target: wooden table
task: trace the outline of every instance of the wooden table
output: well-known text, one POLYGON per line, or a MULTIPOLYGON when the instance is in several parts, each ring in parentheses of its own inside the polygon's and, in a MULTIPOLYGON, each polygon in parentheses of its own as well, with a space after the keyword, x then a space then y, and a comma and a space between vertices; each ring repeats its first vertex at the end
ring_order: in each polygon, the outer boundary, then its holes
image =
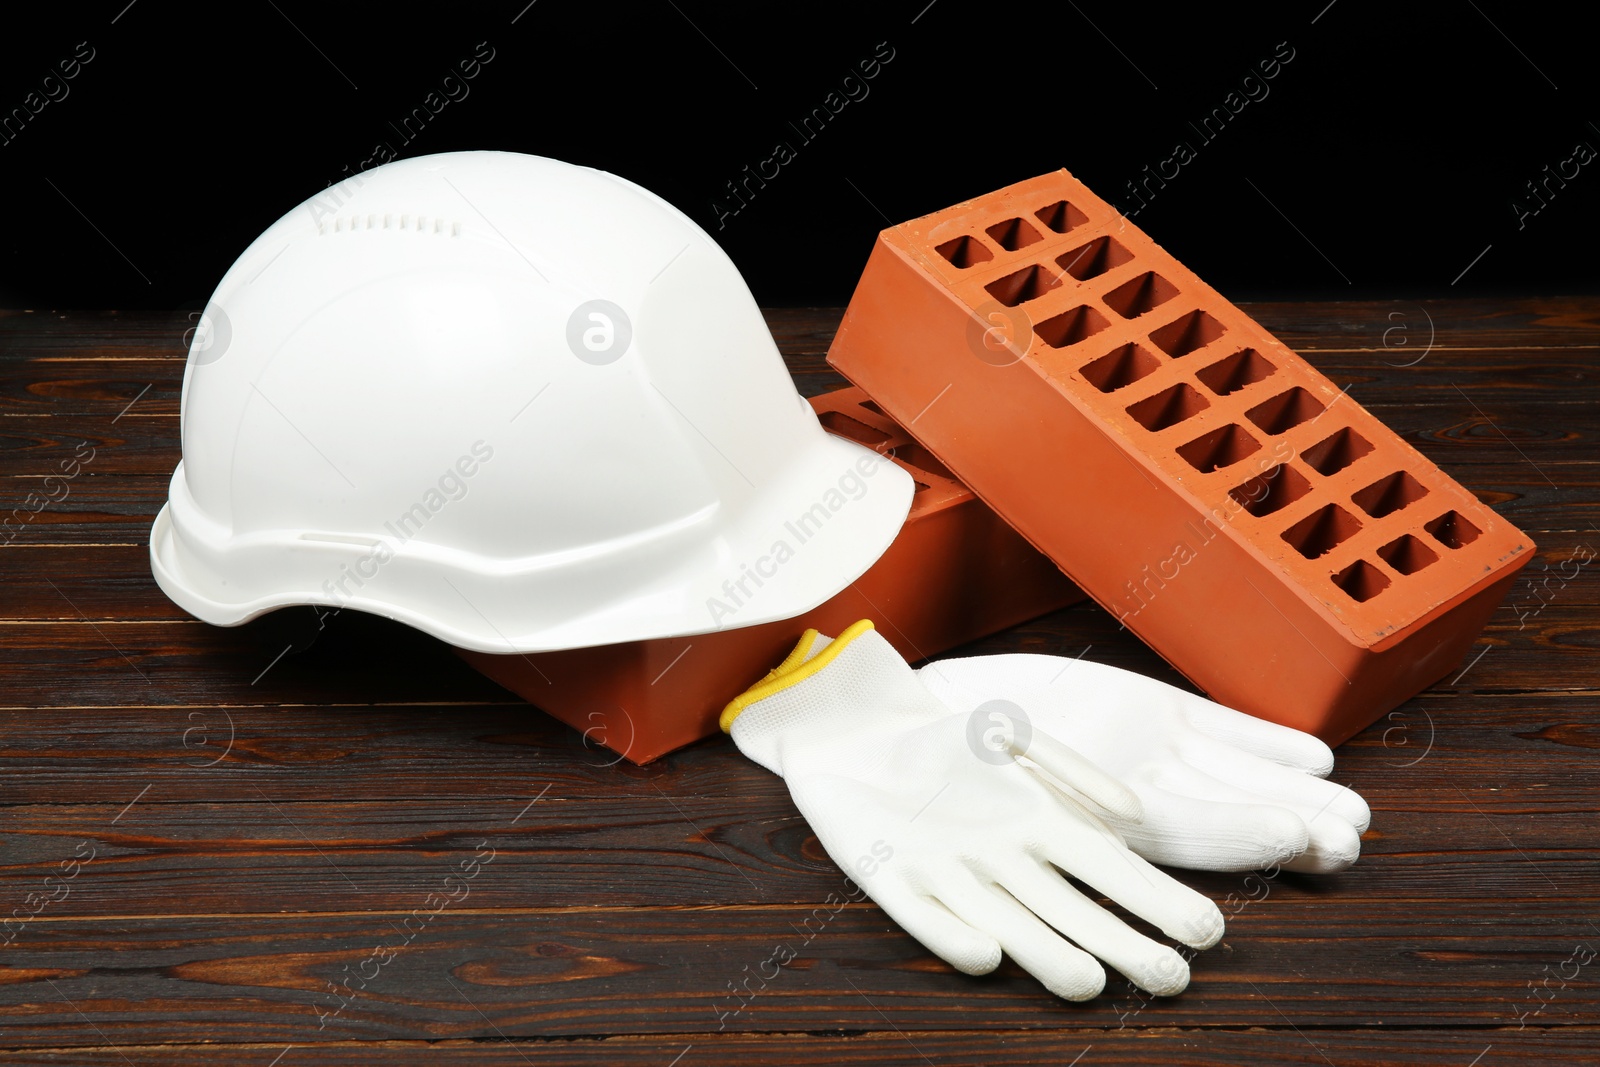
MULTIPOLYGON (((34 916, 1 931, 0 1062, 239 1064, 361 1063, 720 1064, 1477 1064, 1600 1060, 1600 675, 1600 563, 1575 565, 1600 551, 1600 299, 1261 305, 1247 310, 1537 541, 1540 549, 1462 671, 1343 745, 1335 776, 1369 798, 1375 815, 1360 864, 1337 877, 1187 876, 1230 914, 1225 942, 1196 960, 1192 987, 1176 1000, 1142 1000, 1118 977, 1095 1002, 1060 1003, 1010 964, 982 979, 952 973, 865 903, 814 913, 842 885, 779 782, 717 737, 643 768, 622 764, 475 674, 440 643, 399 626, 346 611, 321 630, 308 612, 283 612, 239 629, 217 629, 185 617, 149 576, 145 539, 177 457, 182 317, 147 313, 0 313, 0 485, 5 509, 55 495, 0 553, 0 914, 34 916), (742 1007, 730 992, 781 944, 799 954, 742 1007), (76 478, 46 483, 62 459, 91 450, 76 478), (817 913, 827 922, 807 941, 801 923, 817 913)), ((969 651, 1078 654, 1176 681, 1175 674, 1099 609, 1084 604, 979 643, 969 651)), ((822 359, 838 310, 774 310, 769 319, 805 393, 839 385, 822 359)))

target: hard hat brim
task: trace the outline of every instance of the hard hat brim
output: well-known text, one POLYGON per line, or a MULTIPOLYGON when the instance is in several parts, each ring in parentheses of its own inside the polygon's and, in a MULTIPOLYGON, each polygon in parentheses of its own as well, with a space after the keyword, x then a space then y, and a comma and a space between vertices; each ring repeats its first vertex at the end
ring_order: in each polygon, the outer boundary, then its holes
POLYGON ((573 615, 564 595, 537 567, 509 574, 502 566, 459 552, 447 560, 399 549, 365 579, 373 551, 354 539, 311 539, 293 530, 251 538, 246 546, 225 537, 209 543, 184 486, 182 464, 173 476, 173 491, 151 526, 151 569, 162 591, 192 615, 212 625, 237 626, 283 606, 314 605, 359 610, 394 619, 462 648, 491 653, 538 652, 704 633, 792 618, 808 611, 839 593, 877 561, 898 533, 909 511, 915 481, 890 459, 845 438, 820 433, 784 479, 783 491, 765 494, 697 553, 584 612, 573 615), (260 594, 239 587, 245 574, 259 584, 260 594))

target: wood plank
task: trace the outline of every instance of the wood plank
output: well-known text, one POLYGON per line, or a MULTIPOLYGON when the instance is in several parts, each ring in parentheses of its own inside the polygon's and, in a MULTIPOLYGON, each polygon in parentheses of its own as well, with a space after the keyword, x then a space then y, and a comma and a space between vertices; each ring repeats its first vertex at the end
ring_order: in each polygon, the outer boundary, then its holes
POLYGON ((1555 296, 1499 300, 1466 299, 1281 302, 1244 302, 1238 305, 1293 349, 1362 349, 1395 352, 1409 347, 1410 355, 1389 357, 1396 362, 1411 358, 1429 335, 1430 322, 1436 347, 1506 347, 1523 344, 1550 346, 1593 346, 1600 342, 1600 310, 1591 296, 1555 296), (1404 333, 1407 343, 1401 347, 1398 329, 1404 333))
MULTIPOLYGON (((222 768, 211 773, 210 799, 175 802, 160 781, 125 787, 114 803, 37 802, 7 806, 0 901, 14 901, 22 934, 49 926, 22 904, 33 892, 61 895, 40 914, 46 919, 276 912, 290 899, 296 911, 388 911, 408 909, 435 879, 472 866, 479 849, 492 855, 495 877, 473 884, 473 908, 645 907, 807 904, 841 891, 842 877, 774 778, 735 796, 675 796, 622 780, 610 795, 582 781, 578 798, 567 797, 571 773, 529 782, 500 771, 502 795, 485 799, 454 796, 401 800, 286 799, 273 782, 246 784, 222 768)), ((1440 757, 1426 773, 1409 774, 1403 787, 1350 760, 1336 778, 1363 792, 1374 807, 1374 825, 1357 866, 1334 877, 1278 876, 1271 892, 1316 908, 1317 922, 1357 925, 1375 901, 1404 901, 1486 921, 1514 903, 1552 896, 1569 904, 1565 917, 1580 924, 1588 915, 1574 901, 1600 900, 1600 867, 1588 819, 1574 818, 1600 802, 1600 787, 1568 784, 1583 773, 1572 757, 1542 768, 1530 759, 1440 757)), ((1230 908, 1249 903, 1244 875, 1181 872, 1180 878, 1230 908)), ((78 793, 103 791, 81 774, 78 793)))
MULTIPOLYGON (((645 767, 632 766, 519 701, 498 705, 275 705, 17 708, 0 710, 0 804, 101 802, 121 807, 151 785, 145 804, 258 800, 257 788, 276 801, 371 802, 422 798, 455 802, 472 798, 529 799, 551 785, 550 799, 668 796, 677 801, 702 797, 787 798, 782 781, 739 756, 726 737, 710 738, 645 767)), ((1490 815, 1503 811, 1498 801, 1568 816, 1570 794, 1586 797, 1600 734, 1600 689, 1514 694, 1468 691, 1435 691, 1408 702, 1340 747, 1337 778, 1394 810, 1462 810, 1459 787, 1490 815), (1494 797, 1473 792, 1486 783, 1500 791, 1494 797)), ((1492 681, 1492 653, 1482 664, 1492 681)))
POLYGON ((1593 912, 1594 901, 1530 900, 1456 914, 1376 901, 1349 925, 1321 915, 1308 931, 1313 902, 1274 895, 1241 909, 1222 944, 1198 958, 1190 988, 1177 999, 1140 1000, 1117 978, 1092 1002, 1064 1004, 1008 962, 990 976, 961 976, 889 924, 875 907, 834 902, 812 907, 456 911, 424 884, 410 910, 395 913, 250 915, 63 920, 40 925, 5 949, 8 966, 0 986, 0 1025, 10 1046, 242 1039, 307 1044, 336 1039, 417 1039, 644 1033, 787 1032, 801 1029, 968 1031, 976 1018, 994 1029, 1076 1026, 1237 1028, 1257 1026, 1516 1027, 1523 1012, 1591 1021, 1600 1010, 1600 988, 1577 961, 1600 940, 1573 920, 1574 906, 1593 912), (1573 967, 1543 1001, 1533 1001, 1527 984, 1573 967), (786 967, 762 967, 781 945, 796 955, 786 967))
POLYGON ((275 612, 245 627, 217 628, 196 621, 15 624, 5 626, 0 665, 7 682, 3 700, 9 706, 223 704, 264 701, 304 704, 390 702, 502 702, 508 694, 460 660, 444 644, 416 629, 352 611, 331 618, 321 631, 315 614, 308 609, 275 612))
MULTIPOLYGON (((1165 1028, 1096 1029, 1071 1025, 1069 1012, 1044 1030, 940 1031, 874 1031, 850 1033, 632 1035, 572 1041, 561 1038, 418 1041, 371 1040, 317 1043, 314 1061, 327 1067, 420 1062, 487 1067, 721 1067, 780 1064, 790 1067, 946 1067, 1036 1067, 1040 1064, 1145 1067, 1158 1063, 1170 1067, 1300 1067, 1325 1060, 1343 1067, 1469 1067, 1475 1059, 1488 1067, 1512 1057, 1526 1062, 1573 1064, 1600 1060, 1600 1035, 1591 1027, 1567 1024, 1449 1030, 1411 1029, 1385 1032, 1380 1029, 1259 1028, 1244 1032, 1165 1028)), ((149 1062, 152 1056, 173 1067, 215 1063, 224 1055, 233 1063, 268 1064, 281 1054, 283 1067, 294 1067, 313 1054, 306 1046, 236 1042, 228 1044, 46 1048, 0 1053, 0 1064, 125 1064, 149 1062)))
MULTIPOLYGON (((7 683, 2 706, 225 706, 262 703, 356 704, 504 702, 508 694, 459 660, 443 643, 401 624, 348 610, 328 619, 323 630, 311 610, 288 609, 237 628, 214 628, 196 620, 135 622, 23 622, 4 624, 0 666, 7 683)), ((1594 653, 1600 646, 1600 624, 1591 605, 1558 598, 1522 619, 1514 611, 1533 612, 1531 598, 1522 598, 1519 610, 1503 605, 1490 620, 1479 643, 1495 647, 1492 677, 1474 669, 1468 682, 1473 689, 1492 687, 1516 691, 1594 687, 1594 653)), ((1179 684, 1181 678, 1098 607, 1088 603, 1016 629, 1004 641, 979 641, 951 654, 977 654, 1024 650, 1071 656, 1092 644, 1096 660, 1179 684)), ((883 617, 877 623, 893 627, 893 617, 883 617)))
POLYGON ((178 413, 146 414, 136 405, 124 414, 117 410, 74 413, 46 411, 7 412, 0 419, 0 478, 37 481, 78 470, 74 482, 88 483, 111 476, 129 474, 169 476, 182 454, 178 413))
POLYGON ((780 780, 742 759, 726 738, 711 738, 646 767, 635 766, 518 700, 498 705, 375 706, 359 705, 10 709, 0 712, 1 804, 98 799, 126 805, 150 785, 142 804, 260 799, 258 788, 276 801, 359 802, 365 800, 499 798, 520 808, 550 785, 553 798, 603 798, 651 792, 658 796, 728 795, 740 790, 777 797, 786 795, 780 780))
MULTIPOLYGON (((228 788, 269 788, 274 799, 530 796, 529 783, 557 783, 556 797, 601 796, 659 788, 674 796, 782 792, 776 780, 733 757, 725 739, 709 739, 645 768, 615 762, 615 755, 510 697, 502 704, 279 706, 273 704, 31 707, 0 710, 0 749, 8 770, 0 779, 0 803, 21 803, 40 797, 127 799, 154 781, 156 800, 219 800, 217 779, 193 773, 208 764, 226 767, 228 788), (449 753, 450 775, 445 780, 417 753, 449 753)), ((1450 750, 1493 757, 1491 769, 1582 775, 1600 742, 1600 692, 1596 689, 1508 694, 1495 687, 1493 651, 1482 660, 1484 691, 1474 692, 1476 674, 1408 702, 1341 747, 1341 775, 1351 773, 1351 759, 1368 750, 1379 777, 1351 780, 1358 789, 1382 788, 1385 775, 1434 787, 1449 786, 1453 779, 1425 777, 1452 765, 1439 756, 1450 750), (1520 751, 1531 754, 1527 763, 1503 762, 1520 751)))
MULTIPOLYGON (((1432 341, 1435 352, 1524 346, 1553 347, 1592 347, 1600 345, 1600 312, 1591 296, 1572 296, 1497 300, 1379 300, 1307 302, 1240 302, 1238 306, 1296 352, 1383 352, 1392 364, 1410 361, 1432 341)), ((768 325, 784 353, 824 354, 843 316, 843 308, 800 307, 763 309, 768 325)))

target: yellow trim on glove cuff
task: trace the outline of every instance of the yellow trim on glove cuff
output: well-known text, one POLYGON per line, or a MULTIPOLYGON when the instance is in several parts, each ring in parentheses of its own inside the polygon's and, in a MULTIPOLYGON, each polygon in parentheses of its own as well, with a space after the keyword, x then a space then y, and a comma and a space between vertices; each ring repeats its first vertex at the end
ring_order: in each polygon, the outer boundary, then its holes
POLYGON ((805 658, 820 635, 813 629, 808 629, 788 656, 761 680, 727 704, 720 716, 719 725, 723 732, 730 732, 735 719, 750 705, 771 696, 816 674, 846 648, 853 640, 875 627, 870 619, 863 619, 850 626, 812 659, 805 658))
POLYGON ((812 648, 822 635, 814 628, 808 628, 791 651, 780 664, 763 677, 763 681, 782 675, 805 662, 812 648))

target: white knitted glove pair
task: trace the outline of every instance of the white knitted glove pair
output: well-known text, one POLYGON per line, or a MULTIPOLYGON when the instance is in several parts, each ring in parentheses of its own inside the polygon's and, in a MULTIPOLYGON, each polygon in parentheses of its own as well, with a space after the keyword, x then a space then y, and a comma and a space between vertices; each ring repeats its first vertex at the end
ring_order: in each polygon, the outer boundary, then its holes
POLYGON ((1188 985, 1188 965, 1176 951, 1137 932, 1064 880, 1069 874, 1188 946, 1205 949, 1220 940, 1224 920, 1213 903, 1151 865, 1149 860, 1228 870, 1284 861, 1326 871, 1353 862, 1368 811, 1356 795, 1310 776, 1331 768, 1332 754, 1316 739, 1250 718, 1128 672, 1049 657, 1008 656, 946 661, 916 672, 863 620, 832 641, 809 630, 786 660, 724 711, 722 724, 747 756, 785 778, 796 804, 829 854, 887 914, 929 949, 966 974, 989 973, 1000 963, 1002 950, 1059 996, 1078 1001, 1098 995, 1106 979, 1096 956, 1153 994, 1176 995, 1188 985))

